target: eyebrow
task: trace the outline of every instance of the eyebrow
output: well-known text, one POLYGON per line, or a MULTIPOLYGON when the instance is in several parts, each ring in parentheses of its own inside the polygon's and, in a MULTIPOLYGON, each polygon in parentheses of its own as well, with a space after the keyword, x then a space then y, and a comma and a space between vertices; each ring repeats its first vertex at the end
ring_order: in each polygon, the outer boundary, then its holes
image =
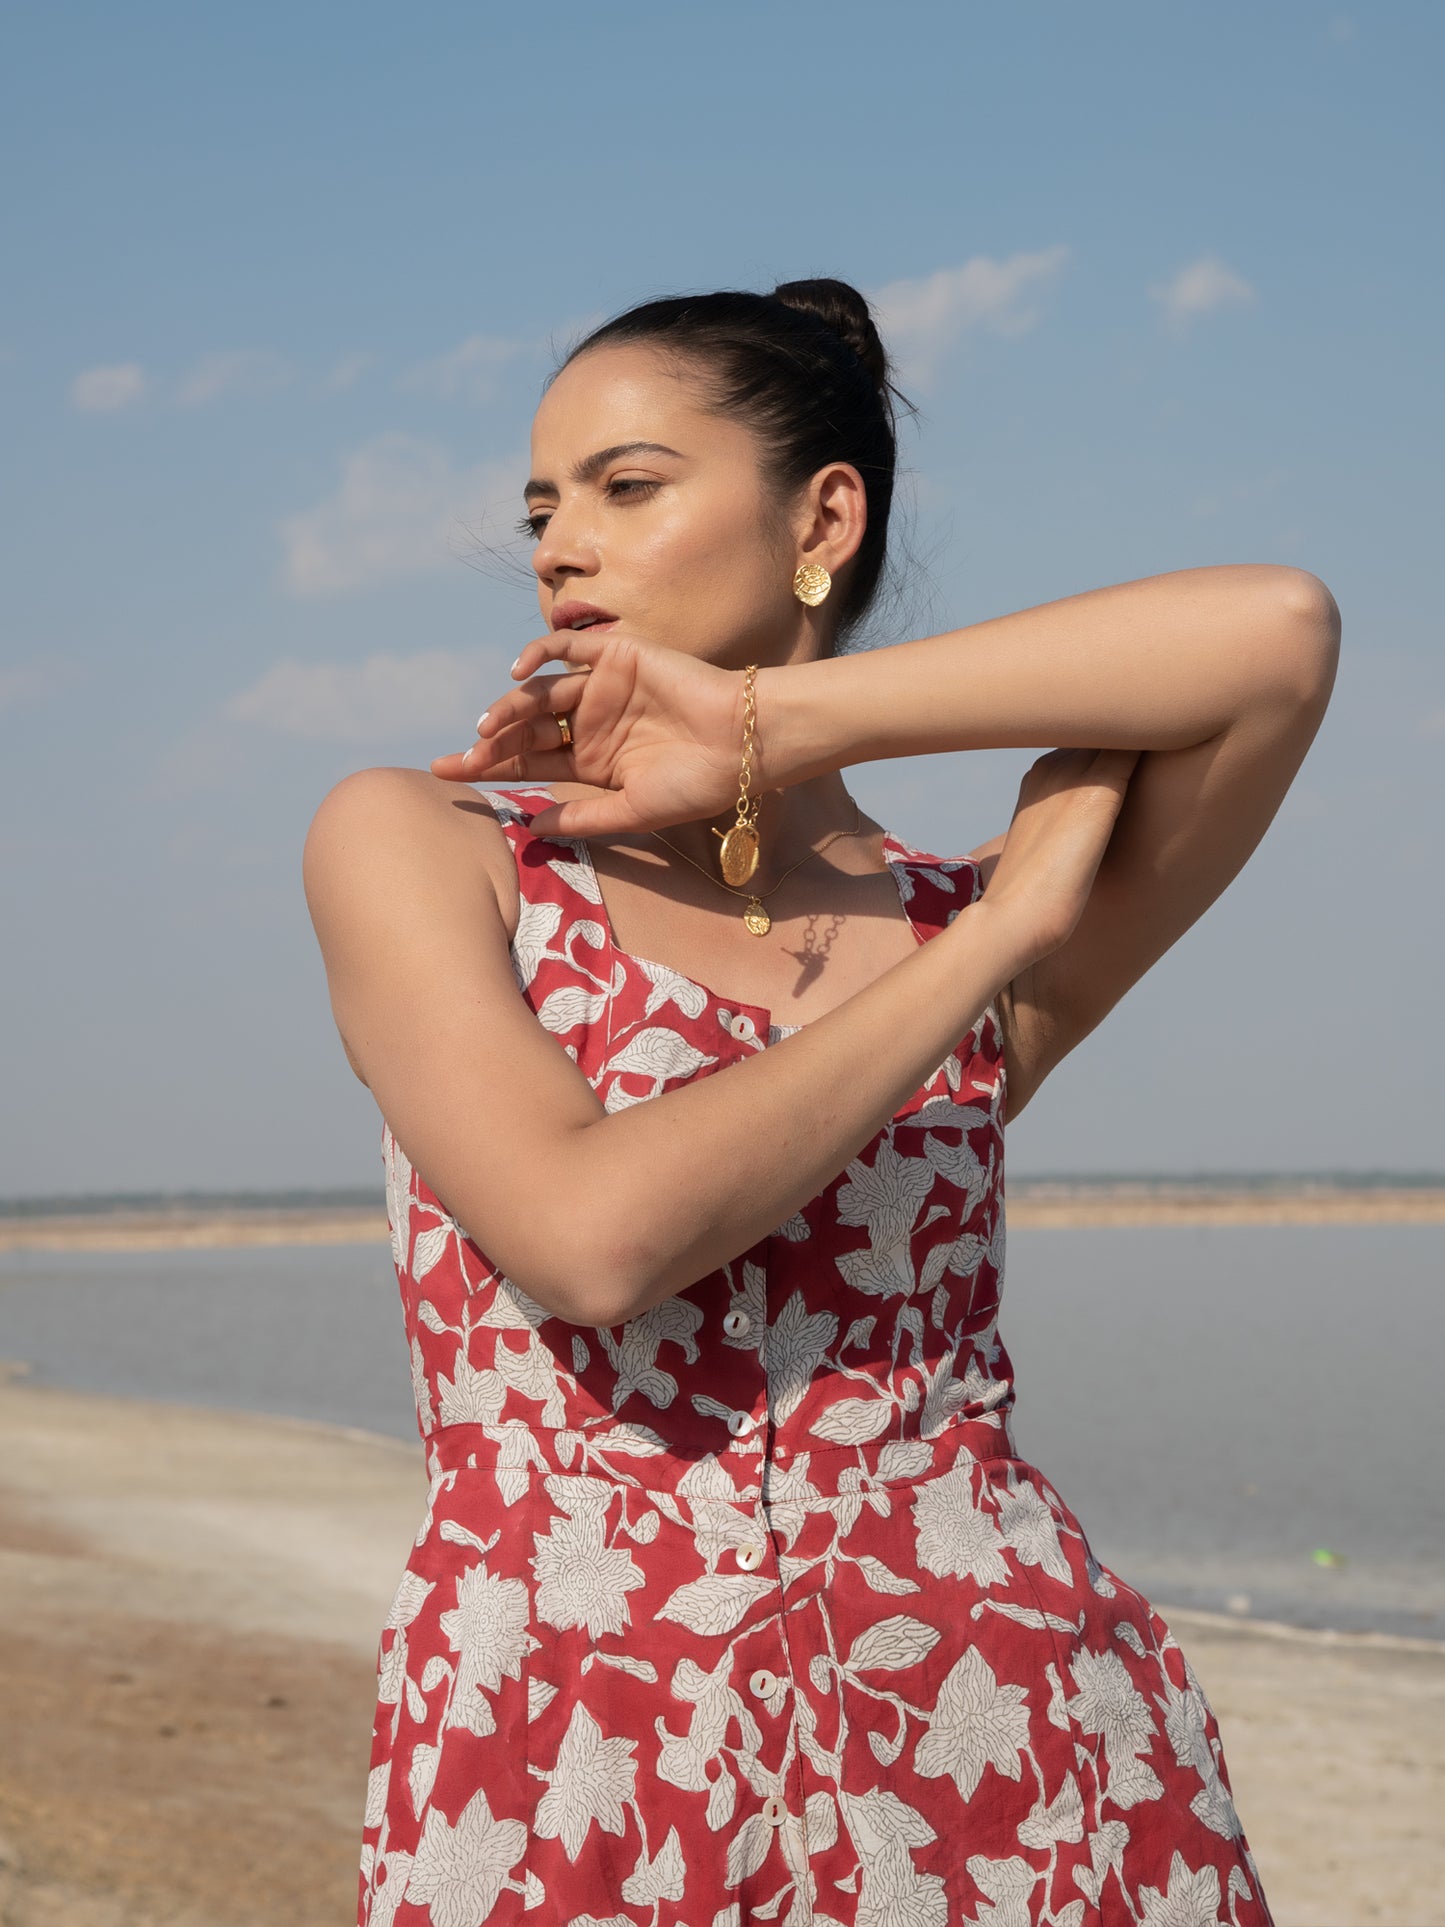
MULTIPOLYGON (((572 479, 579 483, 591 482, 611 463, 625 457, 643 454, 660 454, 682 459, 679 452, 665 445, 639 439, 597 451, 578 462, 571 471, 572 479)), ((523 491, 524 500, 529 503, 540 496, 557 495, 556 484, 549 481, 535 478, 528 481, 523 491)))

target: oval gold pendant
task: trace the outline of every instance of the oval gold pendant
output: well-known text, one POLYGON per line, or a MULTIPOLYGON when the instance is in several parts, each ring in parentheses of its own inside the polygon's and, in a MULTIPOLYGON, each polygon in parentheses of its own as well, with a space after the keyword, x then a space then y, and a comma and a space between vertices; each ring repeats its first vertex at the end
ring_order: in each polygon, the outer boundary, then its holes
POLYGON ((743 884, 754 874, 759 861, 757 832, 750 824, 736 823, 724 835, 720 855, 720 863, 724 879, 731 887, 743 884))
POLYGON ((759 936, 766 935, 771 927, 771 919, 761 902, 753 899, 744 913, 744 922, 752 933, 759 936))

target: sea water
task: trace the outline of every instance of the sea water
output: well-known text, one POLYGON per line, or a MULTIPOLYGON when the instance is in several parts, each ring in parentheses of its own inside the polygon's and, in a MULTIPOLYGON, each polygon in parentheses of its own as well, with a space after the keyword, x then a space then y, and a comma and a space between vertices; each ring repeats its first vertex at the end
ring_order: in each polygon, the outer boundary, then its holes
MULTIPOLYGON (((1011 1228, 1001 1332, 1016 1368, 1016 1443, 1078 1515, 1100 1560, 1162 1607, 1177 1604, 1345 1629, 1375 1629, 1445 1639, 1445 1437, 1439 1379, 1445 1351, 1445 1226, 1011 1228)), ((0 1358, 26 1364, 31 1383, 297 1416, 418 1439, 395 1276, 385 1247, 355 1245, 109 1254, 0 1254, 0 1358)))

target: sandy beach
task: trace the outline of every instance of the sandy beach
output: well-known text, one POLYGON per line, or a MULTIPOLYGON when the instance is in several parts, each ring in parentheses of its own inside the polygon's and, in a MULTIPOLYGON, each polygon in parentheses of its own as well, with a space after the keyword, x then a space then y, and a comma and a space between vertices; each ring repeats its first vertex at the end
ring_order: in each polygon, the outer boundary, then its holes
MULTIPOLYGON (((0 1923, 13 1927, 252 1927, 260 1920, 338 1927, 352 1919, 377 1636, 420 1514, 424 1487, 420 1448, 339 1427, 85 1395, 28 1385, 18 1376, 0 1386, 0 1576, 8 1627, 0 1658, 8 1742, 0 1753, 0 1923)), ((1422 1641, 1324 1634, 1171 1610, 1160 1600, 1220 1715, 1237 1797, 1281 1927, 1429 1927, 1445 1922, 1445 1854, 1437 1818, 1445 1805, 1445 1649, 1422 1641)))
MULTIPOLYGON (((1445 1224, 1445 1186, 1283 1186, 1275 1188, 1131 1183, 1088 1185, 1020 1181, 1008 1189, 1008 1214, 1011 1227, 1071 1229, 1094 1226, 1445 1224)), ((0 1217, 0 1252, 100 1252, 381 1243, 388 1235, 384 1212, 378 1208, 187 1208, 74 1213, 61 1211, 0 1217)))

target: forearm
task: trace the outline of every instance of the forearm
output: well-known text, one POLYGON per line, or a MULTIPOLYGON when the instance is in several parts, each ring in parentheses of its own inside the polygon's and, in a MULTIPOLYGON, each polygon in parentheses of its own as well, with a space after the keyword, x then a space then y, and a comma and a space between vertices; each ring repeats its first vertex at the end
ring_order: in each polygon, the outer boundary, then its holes
POLYGON ((1086 592, 947 633, 853 655, 760 670, 757 680, 758 733, 763 782, 777 787, 866 761, 950 751, 1008 747, 1078 747, 1170 750, 1190 747, 1216 735, 1260 697, 1303 684, 1331 629, 1335 606, 1323 584, 1305 572, 1273 565, 1234 565, 1180 571, 1086 592))
POLYGON ((982 899, 960 911, 948 928, 826 1015, 740 1064, 584 1126, 568 1159, 573 1210, 588 1225, 598 1301, 569 1314, 582 1323, 619 1324, 694 1283, 759 1242, 821 1192, 874 1137, 958 1044, 998 992, 1032 959, 1013 922, 982 899))

